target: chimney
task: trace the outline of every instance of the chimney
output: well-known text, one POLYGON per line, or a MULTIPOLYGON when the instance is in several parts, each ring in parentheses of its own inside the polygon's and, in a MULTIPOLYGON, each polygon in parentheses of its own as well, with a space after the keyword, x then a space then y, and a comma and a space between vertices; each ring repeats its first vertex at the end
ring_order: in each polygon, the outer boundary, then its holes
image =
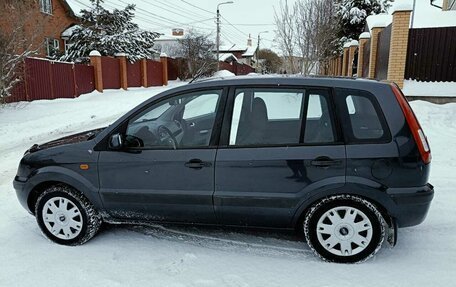
POLYGON ((252 47, 252 40, 250 35, 249 33, 249 37, 247 41, 247 46, 252 47))

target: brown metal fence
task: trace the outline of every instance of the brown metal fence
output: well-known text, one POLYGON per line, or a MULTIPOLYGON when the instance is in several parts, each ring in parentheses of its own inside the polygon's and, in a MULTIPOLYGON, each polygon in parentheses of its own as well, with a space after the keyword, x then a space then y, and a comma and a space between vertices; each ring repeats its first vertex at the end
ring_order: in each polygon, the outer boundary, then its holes
POLYGON ((392 26, 391 24, 380 32, 378 37, 377 56, 376 66, 375 73, 375 78, 379 80, 383 80, 387 79, 388 69, 388 65, 391 40, 391 32, 392 26))
POLYGON ((140 61, 138 61, 134 63, 127 62, 127 74, 128 86, 131 87, 139 87, 142 85, 141 82, 141 65, 140 61))
POLYGON ((163 67, 161 62, 159 62, 151 60, 147 60, 147 80, 148 86, 159 86, 163 85, 163 67))
POLYGON ((369 72, 370 51, 370 48, 371 40, 369 39, 364 43, 363 50, 363 55, 360 55, 358 56, 363 57, 362 73, 361 77, 366 78, 368 78, 369 72))
POLYGON ((441 27, 439 28, 428 28, 410 29, 407 53, 407 58, 405 72, 405 79, 413 79, 421 81, 456 81, 456 27, 441 27))
POLYGON ((94 90, 94 76, 93 67, 85 65, 49 61, 45 59, 29 58, 24 60, 23 68, 24 79, 14 87, 12 92, 12 96, 7 99, 8 102, 29 101, 45 99, 66 98, 74 98, 84 93, 88 93, 94 90))
POLYGON ((106 89, 119 89, 121 88, 120 77, 120 62, 118 58, 106 57, 101 57, 102 66, 102 70, 103 86, 106 89))

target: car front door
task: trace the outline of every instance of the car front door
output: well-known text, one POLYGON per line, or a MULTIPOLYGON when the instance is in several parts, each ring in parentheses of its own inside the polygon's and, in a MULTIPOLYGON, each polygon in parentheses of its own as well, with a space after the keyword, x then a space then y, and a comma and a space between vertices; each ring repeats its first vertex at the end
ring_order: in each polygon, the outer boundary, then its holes
POLYGON ((160 221, 193 223, 191 222, 214 223, 215 219, 212 200, 214 189, 214 167, 216 152, 217 131, 214 127, 217 121, 221 121, 222 108, 224 104, 223 89, 181 94, 153 104, 135 114, 118 129, 125 142, 122 150, 112 150, 108 148, 100 153, 99 164, 100 192, 105 208, 115 218, 141 219, 160 221))
POLYGON ((221 140, 221 145, 217 154, 215 175, 216 179, 214 202, 216 213, 223 224, 283 228, 289 228, 296 212, 305 199, 309 197, 311 193, 323 190, 329 186, 333 188, 343 186, 345 179, 345 147, 338 134, 334 118, 330 90, 322 88, 245 88, 231 92, 228 109, 224 122, 223 134, 230 136, 221 140))

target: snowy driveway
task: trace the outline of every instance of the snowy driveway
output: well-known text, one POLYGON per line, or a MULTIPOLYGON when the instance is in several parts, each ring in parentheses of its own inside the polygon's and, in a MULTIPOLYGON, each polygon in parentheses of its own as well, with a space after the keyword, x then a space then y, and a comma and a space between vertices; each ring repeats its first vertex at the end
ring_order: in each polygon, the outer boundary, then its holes
POLYGON ((413 102, 412 106, 429 138, 433 154, 431 183, 435 185, 436 195, 428 217, 422 225, 400 230, 398 246, 392 250, 385 246, 374 259, 360 265, 339 265, 320 262, 303 243, 296 241, 292 236, 229 232, 216 229, 163 227, 108 226, 87 244, 77 247, 66 247, 53 244, 42 236, 34 219, 17 202, 12 183, 18 163, 24 151, 34 143, 47 141, 67 134, 107 125, 125 112, 165 88, 133 89, 129 92, 107 91, 103 95, 94 93, 75 100, 40 101, 7 106, 0 108, 0 286, 307 286, 456 286, 456 281, 452 274, 456 268, 456 103, 442 106, 421 102, 413 102))

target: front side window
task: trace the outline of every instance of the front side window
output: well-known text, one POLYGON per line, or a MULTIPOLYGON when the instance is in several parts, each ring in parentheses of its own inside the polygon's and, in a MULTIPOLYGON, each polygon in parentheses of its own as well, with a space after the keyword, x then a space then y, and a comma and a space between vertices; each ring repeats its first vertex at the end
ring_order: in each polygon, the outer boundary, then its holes
POLYGON ((40 0, 40 8, 41 12, 48 14, 52 14, 52 0, 40 0))
POLYGON ((234 146, 242 146, 287 145, 326 143, 334 142, 335 140, 332 118, 329 107, 328 94, 326 90, 300 89, 245 89, 237 90, 235 98, 230 132, 229 145, 234 146))
POLYGON ((126 145, 131 148, 154 149, 174 149, 204 147, 208 147, 212 136, 217 111, 222 91, 220 90, 215 90, 176 96, 153 105, 137 115, 130 119, 126 130, 125 137, 126 145))

